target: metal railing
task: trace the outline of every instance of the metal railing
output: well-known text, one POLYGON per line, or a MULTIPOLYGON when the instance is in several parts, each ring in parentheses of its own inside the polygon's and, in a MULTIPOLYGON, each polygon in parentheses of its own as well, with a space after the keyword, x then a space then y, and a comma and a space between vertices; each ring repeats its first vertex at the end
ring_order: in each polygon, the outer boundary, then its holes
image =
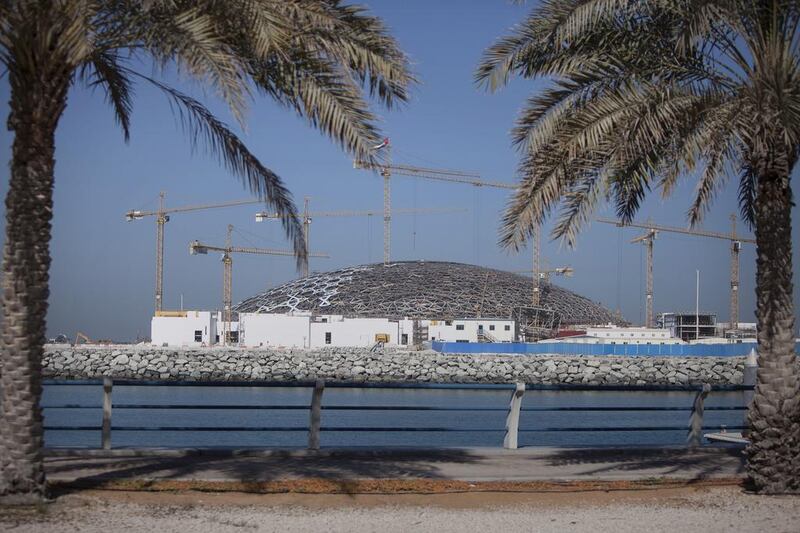
MULTIPOLYGON (((712 391, 752 391, 754 387, 743 385, 661 386, 657 385, 619 386, 511 384, 505 385, 481 386, 479 390, 512 390, 508 407, 472 407, 423 405, 323 405, 323 395, 326 388, 430 389, 437 388, 475 390, 475 386, 458 386, 443 384, 371 383, 279 382, 183 382, 116 380, 105 378, 101 381, 48 380, 45 385, 102 385, 102 406, 71 403, 43 405, 43 409, 102 409, 102 425, 45 425, 44 430, 69 431, 101 431, 100 447, 107 450, 112 448, 112 431, 151 432, 155 431, 204 432, 308 432, 307 448, 313 450, 320 449, 320 434, 326 432, 504 432, 503 448, 517 449, 520 433, 571 432, 687 431, 687 446, 700 446, 704 430, 719 429, 703 426, 704 412, 709 411, 746 411, 746 406, 705 406, 705 400, 712 391), (310 405, 263 404, 182 404, 112 403, 112 393, 115 386, 222 387, 313 387, 310 405), (308 410, 308 425, 302 426, 129 426, 111 424, 113 410, 258 410, 263 411, 308 410), (322 426, 322 411, 375 411, 464 412, 501 412, 505 414, 505 428, 490 428, 468 429, 450 427, 344 426, 322 426), (608 406, 522 407, 525 391, 604 391, 608 392, 679 391, 696 391, 692 406, 608 406), (600 426, 520 428, 520 415, 524 412, 689 412, 688 424, 684 426, 600 426)), ((728 425, 725 429, 744 430, 744 425, 728 425)))

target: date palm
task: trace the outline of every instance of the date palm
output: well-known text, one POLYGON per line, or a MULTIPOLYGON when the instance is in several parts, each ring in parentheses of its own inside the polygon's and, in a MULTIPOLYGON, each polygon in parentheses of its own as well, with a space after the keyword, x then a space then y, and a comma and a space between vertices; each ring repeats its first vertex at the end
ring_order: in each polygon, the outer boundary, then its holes
POLYGON ((800 2, 793 0, 543 0, 521 24, 486 50, 476 73, 476 80, 493 92, 514 76, 550 81, 546 89, 529 97, 512 132, 513 143, 520 151, 521 184, 506 210, 501 231, 501 244, 516 250, 545 218, 555 212, 554 236, 571 245, 599 202, 610 201, 623 222, 631 221, 646 194, 655 187, 668 196, 682 175, 698 182, 688 214, 689 224, 699 223, 717 191, 726 185, 729 175, 737 175, 741 216, 754 227, 757 241, 757 311, 759 366, 755 395, 749 411, 748 473, 756 488, 767 493, 800 492, 800 378, 794 352, 793 329, 791 223, 792 196, 790 178, 800 150, 800 2))
POLYGON ((135 82, 149 82, 165 93, 188 137, 212 153, 257 196, 279 213, 287 236, 292 242, 300 266, 305 260, 302 231, 291 196, 279 177, 259 161, 225 123, 215 117, 201 102, 165 83, 163 74, 176 74, 211 90, 226 103, 236 120, 243 123, 249 101, 259 93, 296 112, 358 158, 371 158, 370 148, 379 138, 375 115, 369 110, 369 96, 388 107, 407 100, 407 89, 413 81, 406 58, 380 20, 359 7, 332 0, 5 0, 0 3, 0 59, 11 88, 8 127, 13 133, 10 185, 6 200, 6 231, 3 260, 2 333, 0 429, 0 496, 7 500, 37 498, 45 491, 42 465, 41 364, 47 307, 56 126, 66 106, 68 91, 75 85, 102 88, 127 141, 135 82))

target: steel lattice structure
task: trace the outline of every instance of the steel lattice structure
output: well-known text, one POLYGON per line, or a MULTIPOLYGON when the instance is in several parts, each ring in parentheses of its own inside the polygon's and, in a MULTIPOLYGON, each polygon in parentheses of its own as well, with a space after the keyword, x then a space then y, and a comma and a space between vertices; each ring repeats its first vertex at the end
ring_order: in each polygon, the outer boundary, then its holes
MULTIPOLYGON (((235 312, 282 313, 309 311, 315 314, 343 315, 349 317, 364 317, 444 319, 483 317, 490 318, 511 318, 516 308, 529 306, 532 287, 532 278, 508 272, 459 263, 414 261, 366 265, 317 274, 287 283, 245 300, 234 307, 235 312)), ((618 318, 609 310, 586 298, 542 280, 540 306, 557 312, 561 325, 618 323, 618 318)))

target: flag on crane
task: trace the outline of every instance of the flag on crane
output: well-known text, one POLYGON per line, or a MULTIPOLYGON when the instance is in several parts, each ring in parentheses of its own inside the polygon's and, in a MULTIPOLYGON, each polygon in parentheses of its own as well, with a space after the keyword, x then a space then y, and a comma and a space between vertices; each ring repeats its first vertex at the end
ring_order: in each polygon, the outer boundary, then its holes
POLYGON ((380 144, 373 147, 373 150, 378 150, 382 148, 387 147, 390 143, 390 141, 388 137, 383 139, 383 140, 380 144))

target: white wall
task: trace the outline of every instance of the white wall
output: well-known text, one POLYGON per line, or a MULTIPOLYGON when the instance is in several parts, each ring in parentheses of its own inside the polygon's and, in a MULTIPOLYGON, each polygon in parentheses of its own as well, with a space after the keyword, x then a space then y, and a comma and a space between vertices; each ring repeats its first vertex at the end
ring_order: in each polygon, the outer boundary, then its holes
POLYGON ((151 343, 160 347, 165 344, 169 346, 208 346, 213 344, 217 333, 216 328, 216 319, 215 314, 207 311, 185 311, 185 316, 154 316, 151 321, 151 343), (195 331, 201 331, 202 341, 195 341, 195 331))
POLYGON ((240 313, 240 345, 248 347, 268 346, 275 347, 306 347, 315 348, 327 346, 343 347, 348 346, 374 346, 376 335, 385 334, 389 336, 389 345, 401 344, 403 334, 408 335, 407 339, 409 346, 413 341, 413 320, 394 321, 378 318, 346 318, 340 315, 325 315, 312 317, 308 315, 291 315, 264 313, 240 313), (326 333, 330 333, 330 344, 326 344, 326 333))
POLYGON ((478 342, 479 327, 483 326, 484 333, 494 339, 495 342, 513 342, 515 326, 513 320, 483 319, 458 319, 450 321, 442 321, 432 320, 428 321, 428 330, 429 340, 452 342, 461 341, 478 342))
POLYGON ((278 314, 254 313, 240 313, 239 317, 240 325, 240 345, 250 347, 266 346, 277 347, 309 347, 310 337, 310 316, 297 316, 278 314))
MULTIPOLYGON (((398 321, 393 322, 387 319, 373 318, 344 318, 337 316, 325 316, 323 317, 314 317, 311 323, 311 347, 337 346, 341 347, 350 346, 373 346, 376 342, 376 335, 385 334, 389 336, 388 344, 395 345, 400 341, 398 321), (326 343, 326 333, 330 333, 330 343, 326 343)), ((408 340, 411 342, 411 335, 408 340)))

